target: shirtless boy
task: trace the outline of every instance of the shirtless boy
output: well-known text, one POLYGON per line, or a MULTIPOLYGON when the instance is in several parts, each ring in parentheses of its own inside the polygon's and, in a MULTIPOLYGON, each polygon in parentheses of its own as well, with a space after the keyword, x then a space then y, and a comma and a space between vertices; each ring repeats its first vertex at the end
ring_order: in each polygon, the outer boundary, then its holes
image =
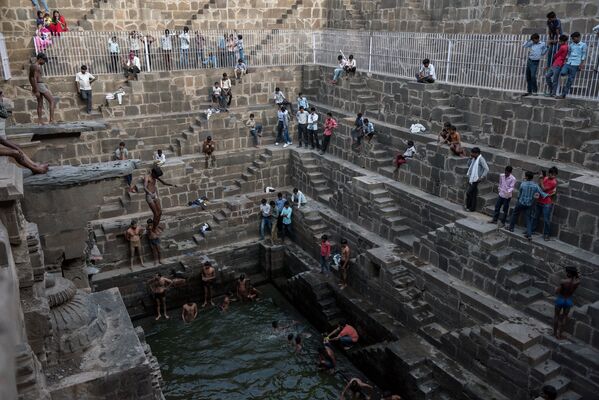
POLYGON ((351 400, 366 400, 371 398, 372 393, 374 390, 373 386, 367 384, 358 378, 352 378, 345 387, 341 394, 340 398, 341 400, 345 399, 345 393, 349 391, 351 400), (369 390, 371 393, 371 395, 366 395, 365 390, 369 390))
POLYGON ((54 119, 55 101, 53 96, 47 85, 42 81, 42 75, 41 66, 45 64, 48 60, 45 53, 38 53, 36 57, 36 61, 30 65, 29 72, 29 81, 32 87, 32 92, 37 101, 38 124, 42 125, 44 124, 42 118, 44 98, 47 100, 49 107, 49 122, 50 124, 54 123, 54 119))
POLYGON ((198 314, 198 308, 196 304, 190 300, 189 300, 183 305, 182 312, 182 320, 187 323, 187 322, 191 322, 196 319, 196 318, 198 314))
POLYGON ((129 242, 130 254, 130 269, 133 270, 133 263, 136 251, 137 251, 142 268, 144 265, 141 247, 141 236, 143 232, 143 228, 139 227, 136 220, 132 220, 128 228, 125 233, 125 239, 129 242))
POLYGON ((167 315, 166 300, 166 293, 167 289, 173 282, 169 279, 164 277, 158 272, 148 283, 149 287, 153 294, 155 299, 157 310, 157 316, 154 320, 159 320, 161 317, 161 304, 163 305, 164 315, 167 320, 170 317, 167 315))
POLYGON ((249 279, 246 278, 245 274, 241 274, 237 282, 237 298, 243 301, 246 301, 248 292, 249 279))
POLYGON ((144 179, 144 189, 146 196, 146 200, 153 214, 153 225, 156 229, 159 225, 162 212, 158 194, 157 182, 160 182, 166 186, 170 186, 177 187, 177 185, 171 184, 164 181, 159 178, 164 174, 159 166, 154 166, 150 171, 150 172, 144 179))
POLYGON ((341 272, 341 276, 340 289, 343 289, 347 287, 347 274, 348 270, 351 251, 349 247, 346 239, 341 239, 341 246, 342 250, 341 255, 341 267, 340 265, 341 272))
POLYGON ((153 221, 150 217, 147 221, 147 227, 146 229, 147 233, 155 264, 155 266, 162 264, 161 260, 160 241, 160 234, 162 233, 162 229, 159 227, 154 228, 153 221))
POLYGON ((221 306, 221 311, 224 312, 228 311, 228 309, 230 305, 232 293, 231 292, 227 292, 223 300, 223 302, 221 306))
POLYGON ((569 312, 573 305, 573 295, 580 283, 580 277, 576 267, 566 267, 566 272, 567 278, 561 280, 559 285, 556 289, 555 292, 557 296, 555 302, 554 329, 554 336, 558 339, 563 339, 563 331, 567 321, 569 312))
POLYGON ((201 275, 202 275, 202 279, 204 290, 204 302, 202 307, 206 307, 209 302, 213 307, 214 305, 212 298, 212 286, 215 280, 216 276, 216 272, 214 268, 208 260, 204 264, 201 275))

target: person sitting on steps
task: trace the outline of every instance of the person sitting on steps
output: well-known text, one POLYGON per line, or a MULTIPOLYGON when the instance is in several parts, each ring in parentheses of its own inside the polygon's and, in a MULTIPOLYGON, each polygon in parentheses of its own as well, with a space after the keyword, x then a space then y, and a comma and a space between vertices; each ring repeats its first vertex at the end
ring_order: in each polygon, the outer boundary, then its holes
POLYGON ((430 61, 429 59, 424 59, 418 73, 416 74, 416 78, 417 82, 422 83, 434 83, 437 79, 434 65, 430 61))

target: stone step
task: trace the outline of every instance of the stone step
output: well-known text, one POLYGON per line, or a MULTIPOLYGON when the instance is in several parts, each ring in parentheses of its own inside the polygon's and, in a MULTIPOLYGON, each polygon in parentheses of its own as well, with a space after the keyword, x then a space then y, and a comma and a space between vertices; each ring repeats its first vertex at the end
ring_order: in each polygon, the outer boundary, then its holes
POLYGON ((430 380, 432 376, 432 372, 426 365, 422 365, 410 370, 409 375, 414 384, 419 385, 426 381, 430 380))
POLYGON ((542 382, 550 380, 556 377, 560 374, 561 368, 559 364, 552 360, 545 360, 538 365, 531 369, 531 376, 542 382))
POLYGON ((425 325, 419 328, 419 332, 427 341, 439 348, 442 344, 441 338, 449 332, 449 331, 437 322, 433 322, 433 323, 425 325))
POLYGON ((573 391, 566 391, 566 392, 562 394, 557 397, 557 400, 582 400, 583 398, 581 395, 573 391))
POLYGON ((553 378, 548 381, 545 382, 546 386, 547 385, 553 386, 556 390, 558 394, 563 394, 568 390, 570 383, 570 379, 562 375, 553 378))
POLYGON ((532 286, 530 286, 516 291, 514 295, 514 299, 518 302, 525 304, 529 304, 543 298, 546 294, 541 290, 532 286))
POLYGON ((537 300, 526 307, 527 313, 533 316, 543 322, 548 324, 552 324, 554 312, 554 305, 547 300, 537 300))
POLYGON ((387 206, 389 207, 384 207, 379 210, 381 215, 385 217, 390 217, 399 214, 400 210, 400 209, 394 206, 387 206))
POLYGON ((317 198, 319 202, 326 204, 328 204, 330 200, 330 198, 334 195, 330 194, 319 194, 317 198))
POLYGON ((551 350, 541 344, 536 344, 524 351, 523 354, 526 358, 530 366, 534 366, 538 365, 549 359, 551 355, 551 350))
POLYGON ((439 388, 439 383, 435 380, 429 380, 431 381, 426 381, 418 385, 418 398, 425 400, 431 400, 439 388))
POLYGON ((533 279, 527 274, 522 273, 518 273, 508 277, 505 281, 505 287, 514 290, 518 290, 523 289, 531 285, 533 279))
POLYGON ((383 218, 385 222, 393 227, 405 224, 407 218, 399 215, 397 215, 395 216, 383 218))
POLYGON ((409 248, 413 248, 414 243, 417 239, 417 237, 413 234, 404 234, 394 239, 394 243, 401 244, 409 248))
POLYGON ((124 215, 125 211, 121 204, 106 204, 101 206, 99 211, 98 216, 100 219, 116 217, 116 216, 120 216, 124 215))

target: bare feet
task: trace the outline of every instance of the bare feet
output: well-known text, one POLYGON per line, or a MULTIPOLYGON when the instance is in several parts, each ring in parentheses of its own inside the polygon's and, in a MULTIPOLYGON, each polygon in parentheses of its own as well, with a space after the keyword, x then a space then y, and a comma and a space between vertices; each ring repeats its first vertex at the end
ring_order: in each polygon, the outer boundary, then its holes
POLYGON ((161 317, 161 315, 158 315, 155 319, 156 321, 160 319, 161 317))
POLYGON ((202 306, 204 309, 207 305, 207 302, 204 302, 202 306))
POLYGON ((166 319, 170 319, 170 317, 166 314, 164 315, 166 319))
POLYGON ((30 170, 34 173, 32 174, 43 174, 47 173, 49 169, 49 165, 47 164, 38 164, 30 170))
POLYGON ((209 303, 213 306, 215 306, 215 303, 213 302, 209 303))

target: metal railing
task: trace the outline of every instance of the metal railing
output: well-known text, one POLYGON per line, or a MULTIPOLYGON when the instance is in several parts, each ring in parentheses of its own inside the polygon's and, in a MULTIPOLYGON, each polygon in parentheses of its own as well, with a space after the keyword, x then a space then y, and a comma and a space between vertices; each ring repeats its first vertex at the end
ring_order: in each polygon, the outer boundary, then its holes
POLYGON ((42 68, 46 76, 69 76, 78 72, 82 64, 86 64, 92 74, 116 73, 121 72, 131 49, 139 58, 142 72, 233 67, 242 56, 250 68, 309 64, 312 60, 312 33, 307 31, 279 30, 245 30, 240 32, 222 31, 189 32, 188 36, 182 36, 182 31, 174 31, 167 34, 163 31, 137 33, 127 32, 66 32, 57 37, 53 37, 53 43, 44 50, 50 61, 42 68), (238 34, 242 35, 243 42, 241 46, 236 40, 238 34), (114 41, 119 47, 112 47, 112 52, 108 41, 114 41))
POLYGON ((0 32, 0 76, 5 80, 11 79, 11 73, 7 49, 4 35, 0 32))
MULTIPOLYGON (((145 32, 141 34, 126 32, 67 32, 56 38, 46 52, 50 60, 43 72, 50 76, 63 76, 74 75, 82 64, 87 64, 93 74, 120 72, 131 47, 139 56, 143 71, 161 71, 206 68, 233 67, 241 54, 229 35, 243 35, 243 56, 249 68, 315 64, 335 67, 340 49, 347 56, 352 53, 357 61, 358 70, 395 77, 413 78, 419 69, 422 59, 429 58, 436 68, 437 80, 451 84, 517 92, 526 91, 525 70, 528 51, 521 46, 530 36, 524 35, 444 34, 397 32, 368 32, 337 30, 309 31, 299 30, 245 30, 240 32, 222 31, 190 32, 189 50, 182 50, 180 32, 172 32, 167 40, 164 32, 145 32), (107 41, 114 37, 119 46, 119 55, 110 54, 107 41), (171 49, 164 45, 164 39, 171 43, 171 49)), ((582 39, 588 46, 586 67, 577 74, 570 96, 599 101, 599 35, 586 34, 582 39)), ((540 91, 545 87, 543 75, 547 57, 543 57, 539 66, 538 79, 540 91)))

